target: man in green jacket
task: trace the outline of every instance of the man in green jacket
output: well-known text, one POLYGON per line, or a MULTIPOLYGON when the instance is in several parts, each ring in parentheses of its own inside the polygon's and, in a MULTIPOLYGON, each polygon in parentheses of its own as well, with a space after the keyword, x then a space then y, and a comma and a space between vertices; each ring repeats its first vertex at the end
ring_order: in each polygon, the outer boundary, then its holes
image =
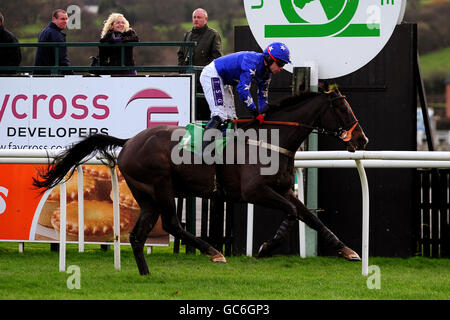
MULTIPOLYGON (((193 29, 184 34, 184 41, 192 41, 197 42, 197 46, 194 48, 193 59, 193 65, 198 66, 205 66, 222 55, 222 47, 221 38, 218 32, 207 25, 208 17, 206 10, 199 8, 192 13, 193 29)), ((178 65, 187 65, 189 62, 189 51, 187 47, 180 47, 178 54, 178 65)))
MULTIPOLYGON (((215 59, 222 56, 222 43, 220 35, 215 29, 211 28, 207 25, 208 17, 207 11, 201 8, 197 8, 193 12, 192 16, 193 28, 184 35, 184 41, 192 41, 197 42, 197 46, 194 47, 192 60, 193 66, 205 66, 212 62, 215 59)), ((196 99, 197 110, 196 115, 197 120, 210 120, 210 111, 205 99, 201 98, 202 99, 196 99)), ((178 66, 189 65, 189 51, 188 47, 180 47, 178 51, 178 66)), ((202 88, 198 81, 200 73, 199 70, 196 75, 197 83, 197 92, 202 93, 202 88)))

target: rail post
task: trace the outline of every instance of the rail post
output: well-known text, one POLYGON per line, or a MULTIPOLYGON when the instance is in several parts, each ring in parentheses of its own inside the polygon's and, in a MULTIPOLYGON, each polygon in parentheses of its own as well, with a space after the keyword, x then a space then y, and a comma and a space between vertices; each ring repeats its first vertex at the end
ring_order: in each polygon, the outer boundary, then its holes
POLYGON ((363 220, 362 223, 362 275, 367 277, 368 273, 369 246, 369 212, 370 208, 369 203, 369 190, 367 176, 363 165, 360 159, 355 161, 360 178, 362 191, 363 220))
POLYGON ((60 186, 60 235, 59 258, 59 272, 65 272, 66 260, 66 214, 67 210, 66 187, 66 182, 62 181, 59 186, 60 186))

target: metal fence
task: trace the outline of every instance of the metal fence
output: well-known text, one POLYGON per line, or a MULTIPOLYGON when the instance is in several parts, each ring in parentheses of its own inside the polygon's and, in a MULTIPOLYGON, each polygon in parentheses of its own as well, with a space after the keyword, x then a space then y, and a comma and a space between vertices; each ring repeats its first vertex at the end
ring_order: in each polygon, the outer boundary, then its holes
POLYGON ((193 49, 198 43, 192 41, 182 42, 169 41, 167 42, 135 42, 117 43, 81 42, 52 42, 30 43, 0 43, 0 48, 17 47, 52 47, 55 51, 55 63, 51 66, 0 66, 0 75, 2 70, 15 71, 18 73, 41 71, 49 71, 54 75, 59 74, 60 71, 87 72, 98 71, 112 71, 135 70, 139 72, 180 72, 193 73, 197 70, 201 70, 203 67, 194 66, 192 61, 193 49), (173 65, 163 66, 126 66, 124 61, 125 57, 125 47, 188 47, 189 53, 188 65, 184 66, 173 65), (59 49, 62 47, 121 47, 121 66, 92 66, 88 65, 82 66, 59 66, 59 49))
POLYGON ((416 249, 417 254, 422 256, 435 258, 442 257, 450 257, 450 169, 420 169, 416 171, 418 176, 417 182, 415 200, 416 198, 416 210, 414 213, 415 221, 414 225, 416 249))

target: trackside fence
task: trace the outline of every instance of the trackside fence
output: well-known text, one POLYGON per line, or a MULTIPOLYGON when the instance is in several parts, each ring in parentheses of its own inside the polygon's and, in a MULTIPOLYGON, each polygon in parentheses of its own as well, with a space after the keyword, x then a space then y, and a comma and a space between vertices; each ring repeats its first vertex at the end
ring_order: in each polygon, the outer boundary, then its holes
MULTIPOLYGON (((363 276, 368 276, 369 218, 369 191, 365 168, 433 168, 435 178, 426 171, 420 172, 423 185, 420 192, 421 209, 421 232, 423 236, 419 242, 426 254, 430 248, 431 256, 437 256, 443 253, 449 253, 447 247, 449 223, 449 200, 450 196, 449 187, 450 176, 448 170, 443 171, 442 168, 450 168, 450 152, 402 151, 359 151, 352 153, 344 151, 309 151, 305 152, 297 152, 295 156, 295 167, 300 175, 302 168, 357 168, 361 180, 362 198, 362 272, 363 276), (439 191, 445 185, 444 191, 432 192, 432 186, 439 182, 439 191), (437 168, 446 174, 436 174, 437 168), (437 207, 430 205, 437 202, 437 207), (438 216, 432 213, 439 212, 438 216), (431 229, 425 225, 431 225, 431 229)), ((209 225, 210 237, 205 234, 206 227, 202 226, 202 235, 212 242, 215 247, 222 249, 223 245, 229 245, 232 232, 229 222, 224 225, 224 211, 221 204, 212 204, 214 209, 210 210, 209 225), (221 212, 217 219, 214 216, 221 212)), ((38 150, 0 150, 0 163, 23 163, 44 164, 48 163, 47 156, 53 157, 57 154, 38 150)), ((60 244, 60 270, 65 271, 65 224, 64 209, 61 213, 60 244)), ((120 270, 120 235, 118 224, 115 228, 115 241, 114 245, 115 255, 115 267, 120 270)), ((114 195, 114 220, 119 222, 118 196, 114 195)), ((117 189, 117 176, 114 168, 112 168, 112 177, 113 189, 117 189)), ((253 205, 249 203, 248 221, 253 221, 253 205)), ((300 232, 300 242, 304 244, 305 240, 304 232, 300 232)), ((64 204, 63 185, 61 191, 61 209, 64 204)), ((86 163, 98 163, 100 159, 93 159, 86 163)), ((252 242, 252 238, 247 236, 247 243, 252 242)), ((233 215, 226 210, 226 217, 233 215)), ((231 254, 231 250, 229 246, 226 253, 231 254)), ((253 234, 250 227, 248 233, 253 234)), ((252 255, 251 249, 247 254, 252 255)), ((248 249, 253 247, 247 244, 248 249)), ((299 252, 302 257, 305 253, 299 252)), ((203 207, 207 207, 206 201, 203 207)))
MULTIPOLYGON (((358 151, 354 153, 343 151, 308 151, 304 152, 297 152, 295 158, 295 167, 297 171, 298 181, 302 181, 302 168, 357 168, 360 177, 363 199, 362 218, 363 222, 362 231, 362 274, 367 276, 368 264, 369 230, 369 191, 365 168, 418 168, 417 173, 422 175, 421 182, 416 190, 420 190, 416 198, 420 200, 419 210, 415 213, 416 217, 416 241, 418 248, 424 256, 443 257, 448 256, 450 234, 449 230, 450 192, 450 170, 441 168, 450 168, 450 152, 424 151, 358 151), (427 173, 439 174, 434 179, 434 184, 430 184, 431 178, 427 173), (437 177, 443 181, 438 183, 437 177), (426 170, 422 168, 433 168, 426 170)), ((232 216, 233 205, 227 202, 227 211, 221 210, 219 214, 210 211, 208 221, 207 204, 202 207, 202 238, 211 242, 219 250, 225 249, 225 254, 234 251, 228 247, 235 237, 234 230, 230 229, 233 224, 232 216), (214 231, 210 230, 206 234, 207 226, 218 226, 214 231), (211 221, 218 218, 220 221, 211 221)), ((299 226, 299 252, 301 257, 305 257, 305 225, 300 221, 299 226)), ((252 256, 253 229, 249 227, 247 231, 247 255, 252 256)), ((253 226, 253 205, 248 203, 247 225, 253 226)), ((302 200, 303 188, 301 182, 298 186, 300 200, 302 200)))
MULTIPOLYGON (((137 42, 115 43, 83 42, 52 42, 30 43, 0 43, 0 48, 16 47, 20 48, 35 47, 40 47, 53 48, 55 60, 54 65, 50 66, 2 66, 0 60, 0 74, 4 71, 14 71, 18 73, 31 72, 40 72, 45 71, 55 75, 66 72, 83 72, 92 73, 106 71, 114 71, 135 70, 138 72, 180 72, 193 73, 197 70, 201 70, 201 68, 194 66, 192 60, 193 49, 198 43, 190 41, 182 42, 170 41, 164 42, 137 42), (187 47, 189 59, 187 65, 183 66, 173 65, 161 66, 161 65, 129 66, 125 66, 125 47, 187 47), (78 66, 73 65, 69 66, 59 66, 59 49, 63 47, 69 48, 74 47, 80 48, 117 47, 121 49, 121 66, 92 66, 88 65, 78 66)), ((88 61, 87 56, 85 61, 88 61)))
POLYGON ((441 257, 450 257, 450 169, 444 169, 435 170, 427 169, 420 169, 416 172, 418 176, 416 190, 417 194, 415 195, 416 203, 415 221, 416 229, 415 237, 417 246, 416 250, 419 255, 436 258, 441 257))

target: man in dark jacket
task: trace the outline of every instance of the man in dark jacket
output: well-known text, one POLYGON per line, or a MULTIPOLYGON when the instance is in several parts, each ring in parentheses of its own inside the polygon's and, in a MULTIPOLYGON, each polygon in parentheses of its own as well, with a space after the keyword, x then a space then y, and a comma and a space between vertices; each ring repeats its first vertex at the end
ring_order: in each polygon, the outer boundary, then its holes
MULTIPOLYGON (((0 66, 19 66, 21 61, 22 56, 21 55, 21 51, 19 47, 2 47, 0 50, 0 66)), ((0 43, 18 43, 18 39, 9 31, 4 28, 4 24, 5 20, 1 12, 0 13, 0 43)), ((0 70, 0 74, 13 74, 17 72, 13 70, 0 70)))
MULTIPOLYGON (((52 15, 52 20, 46 28, 41 31, 38 38, 38 42, 66 42, 66 34, 62 32, 67 26, 68 17, 67 12, 61 9, 56 9, 52 15)), ((35 61, 35 66, 55 66, 55 47, 38 47, 36 52, 35 61)), ((59 57, 58 66, 70 66, 70 62, 67 56, 67 48, 64 46, 59 48, 59 57)), ((42 71, 35 71, 34 74, 51 74, 50 70, 44 70, 42 71)), ((73 74, 73 71, 61 71, 60 74, 73 74)))
MULTIPOLYGON (((200 66, 205 66, 218 57, 222 56, 222 47, 221 38, 218 32, 207 25, 208 15, 205 9, 199 8, 194 11, 192 16, 193 26, 192 30, 186 33, 184 37, 184 41, 192 41, 197 42, 197 46, 194 48, 193 59, 193 65, 200 66)), ((189 52, 188 47, 180 47, 178 54, 178 65, 187 65, 189 61, 189 52)))
MULTIPOLYGON (((193 28, 184 35, 184 41, 192 41, 197 42, 197 46, 194 47, 192 61, 194 66, 205 66, 212 62, 215 59, 222 56, 222 43, 220 35, 215 29, 211 28, 207 25, 208 17, 206 10, 199 8, 193 12, 192 16, 193 28)), ((208 120, 210 117, 210 111, 207 103, 205 99, 199 98, 201 99, 196 99, 197 110, 196 115, 196 120, 208 120)), ((178 51, 178 66, 189 65, 189 47, 180 47, 178 51)), ((202 88, 199 82, 200 71, 196 73, 197 82, 197 92, 202 93, 202 88)))

